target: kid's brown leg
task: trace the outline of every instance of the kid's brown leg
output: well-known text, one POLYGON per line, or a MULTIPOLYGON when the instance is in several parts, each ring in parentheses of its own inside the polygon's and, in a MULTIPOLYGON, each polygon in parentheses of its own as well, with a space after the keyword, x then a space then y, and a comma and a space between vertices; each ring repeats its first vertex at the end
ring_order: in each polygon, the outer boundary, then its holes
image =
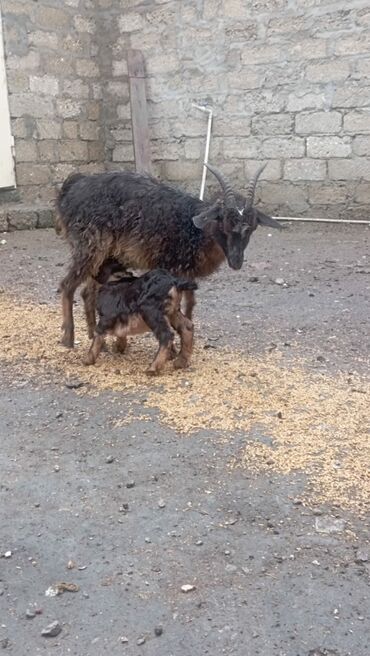
POLYGON ((84 360, 84 365, 94 365, 101 351, 102 347, 104 343, 104 339, 103 335, 95 334, 89 351, 87 355, 84 360))
POLYGON ((175 360, 174 363, 175 368, 185 368, 189 366, 193 348, 193 336, 194 330, 192 321, 183 315, 181 311, 178 311, 177 314, 171 317, 171 324, 180 336, 181 342, 181 349, 179 354, 175 360))
POLYGON ((170 358, 173 344, 174 336, 167 317, 156 307, 149 306, 141 310, 142 317, 152 331, 159 342, 159 349, 154 360, 147 371, 147 375, 154 375, 158 374, 165 364, 170 358))
POLYGON ((195 295, 194 291, 190 290, 185 290, 187 291, 183 292, 185 296, 185 316, 190 320, 192 319, 193 311, 195 304, 196 304, 195 295))

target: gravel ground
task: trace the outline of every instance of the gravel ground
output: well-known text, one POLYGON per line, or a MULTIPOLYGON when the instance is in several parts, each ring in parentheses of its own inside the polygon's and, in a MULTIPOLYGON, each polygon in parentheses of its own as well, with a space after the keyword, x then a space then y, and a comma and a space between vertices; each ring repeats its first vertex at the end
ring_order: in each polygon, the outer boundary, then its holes
MULTIPOLYGON (((298 501, 308 482, 305 471, 285 475, 273 472, 256 473, 226 466, 249 436, 236 433, 226 441, 211 428, 184 435, 161 421, 155 407, 119 426, 112 421, 115 412, 131 408, 134 394, 100 391, 93 397, 65 387, 65 381, 51 376, 47 386, 37 379, 22 381, 7 362, 0 383, 0 516, 0 646, 15 656, 30 654, 93 656, 125 654, 129 656, 219 656, 370 656, 369 590, 370 576, 369 517, 329 503, 308 507, 298 501), (79 589, 52 596, 57 582, 75 583, 79 589), (60 623, 51 631, 55 636, 40 635, 54 621, 60 623)), ((240 273, 225 268, 200 285, 197 312, 197 334, 220 350, 226 345, 262 359, 270 351, 278 350, 289 365, 304 357, 308 369, 337 373, 368 375, 370 296, 369 230, 362 226, 293 225, 278 234, 259 229, 249 248, 247 261, 240 273)), ((67 250, 51 230, 6 234, 0 249, 0 286, 4 292, 41 305, 58 303, 56 290, 67 260, 67 250)))

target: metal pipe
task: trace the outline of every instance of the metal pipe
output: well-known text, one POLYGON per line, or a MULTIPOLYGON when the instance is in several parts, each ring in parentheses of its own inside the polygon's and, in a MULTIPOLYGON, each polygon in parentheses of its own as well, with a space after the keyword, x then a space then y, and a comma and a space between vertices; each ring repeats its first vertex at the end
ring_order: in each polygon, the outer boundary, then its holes
POLYGON ((280 221, 286 221, 313 222, 326 223, 347 224, 370 225, 370 221, 362 220, 335 219, 315 218, 310 218, 288 217, 280 217, 274 216, 273 219, 280 221))
POLYGON ((203 201, 207 173, 207 169, 206 164, 208 163, 210 144, 212 126, 213 114, 213 110, 210 108, 192 103, 192 106, 202 112, 208 113, 208 119, 207 132, 205 152, 204 159, 201 185, 199 198, 203 201))

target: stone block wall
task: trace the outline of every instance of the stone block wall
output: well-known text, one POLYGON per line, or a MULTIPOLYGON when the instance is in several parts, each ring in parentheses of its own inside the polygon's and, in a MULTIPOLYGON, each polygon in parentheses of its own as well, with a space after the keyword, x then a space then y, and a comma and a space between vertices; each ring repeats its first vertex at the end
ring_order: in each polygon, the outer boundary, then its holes
MULTIPOLYGON (((257 192, 265 210, 280 215, 368 219, 370 202, 370 4, 364 0, 260 0, 32 0, 1 0, 12 127, 15 143, 17 191, 0 191, 0 203, 17 200, 27 206, 43 206, 55 197, 56 186, 73 170, 95 170, 134 167, 127 65, 127 48, 142 49, 146 61, 148 110, 154 174, 195 191, 199 190, 207 117, 192 107, 193 102, 210 106, 215 110, 210 159, 227 173, 241 192, 260 161, 268 161, 257 192)), ((45 213, 40 220, 36 212, 32 223, 45 223, 45 213)), ((13 214, 12 225, 23 221, 13 214)))
MULTIPOLYGON (((260 161, 268 161, 258 192, 265 209, 281 215, 368 219, 370 203, 370 5, 368 1, 354 0, 350 3, 330 0, 191 0, 186 2, 125 0, 115 19, 114 43, 107 54, 106 69, 114 80, 126 83, 125 52, 127 48, 140 48, 146 57, 148 107, 155 174, 195 190, 199 188, 207 118, 192 107, 192 102, 211 105, 215 115, 210 159, 228 173, 241 190, 260 161)), ((110 133, 109 154, 115 165, 132 165, 133 155, 130 139, 129 106, 128 102, 111 109, 111 120, 118 128, 110 133)), ((102 4, 114 15, 116 3, 112 0, 102 0, 102 4)))
POLYGON ((37 0, 1 0, 2 15, 12 133, 15 140, 15 155, 17 190, 0 191, 3 218, 7 212, 7 220, 10 228, 44 225, 46 215, 42 208, 55 197, 56 187, 69 173, 77 169, 95 170, 104 166, 105 156, 102 126, 102 95, 97 42, 97 17, 95 9, 95 2, 75 0, 37 0), (7 203, 19 201, 23 204, 15 210, 13 206, 7 203))

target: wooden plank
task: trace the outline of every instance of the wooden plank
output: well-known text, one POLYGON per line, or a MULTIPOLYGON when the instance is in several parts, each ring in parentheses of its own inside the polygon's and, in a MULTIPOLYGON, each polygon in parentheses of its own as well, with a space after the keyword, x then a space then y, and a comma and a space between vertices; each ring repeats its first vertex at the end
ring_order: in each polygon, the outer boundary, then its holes
POLYGON ((152 173, 150 145, 145 84, 145 68, 143 55, 141 51, 137 50, 128 50, 128 69, 130 92, 131 116, 136 172, 145 172, 152 173))

